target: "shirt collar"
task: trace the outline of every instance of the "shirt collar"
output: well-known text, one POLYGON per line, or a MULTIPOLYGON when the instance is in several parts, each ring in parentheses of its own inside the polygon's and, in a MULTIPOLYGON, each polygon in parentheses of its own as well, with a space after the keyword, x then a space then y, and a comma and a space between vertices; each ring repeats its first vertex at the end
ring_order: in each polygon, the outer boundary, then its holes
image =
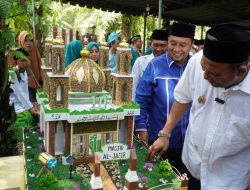
POLYGON ((154 58, 155 57, 152 52, 149 56, 151 59, 151 57, 154 58))
MULTIPOLYGON (((166 53, 166 57, 169 68, 173 65, 171 64, 175 64, 173 63, 178 64, 174 61, 173 61, 169 54, 170 53, 166 53)), ((186 59, 185 64, 187 63, 191 56, 189 54, 186 59)))
POLYGON ((250 84, 249 86, 250 78, 250 70, 247 75, 244 79, 243 81, 242 81, 238 84, 230 88, 230 90, 231 90, 235 91, 240 90, 247 93, 248 94, 250 94, 250 84))

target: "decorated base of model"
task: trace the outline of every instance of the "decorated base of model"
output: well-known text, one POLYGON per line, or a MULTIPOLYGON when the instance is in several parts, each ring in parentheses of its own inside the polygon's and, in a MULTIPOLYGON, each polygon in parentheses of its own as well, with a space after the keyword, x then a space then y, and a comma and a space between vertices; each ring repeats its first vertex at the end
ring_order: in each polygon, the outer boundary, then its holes
POLYGON ((155 160, 152 162, 145 161, 147 150, 134 138, 134 147, 127 147, 126 145, 118 143, 109 144, 102 147, 103 152, 97 153, 89 157, 62 155, 54 157, 47 153, 44 148, 42 135, 39 129, 35 128, 25 132, 24 137, 24 152, 26 167, 27 187, 32 190, 45 188, 46 189, 55 189, 59 190, 72 189, 86 190, 95 189, 106 189, 110 190, 133 189, 178 189, 181 185, 185 186, 184 181, 180 181, 180 174, 173 171, 169 163, 165 161, 155 160))

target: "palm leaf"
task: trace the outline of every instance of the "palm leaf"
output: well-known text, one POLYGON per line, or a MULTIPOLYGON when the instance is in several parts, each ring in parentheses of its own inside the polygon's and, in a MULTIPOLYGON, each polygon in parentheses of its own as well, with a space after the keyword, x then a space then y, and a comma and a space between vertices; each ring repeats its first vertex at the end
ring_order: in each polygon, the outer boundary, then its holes
POLYGON ((3 19, 5 19, 9 11, 12 4, 12 0, 8 1, 9 0, 1 0, 0 3, 0 17, 3 19))
POLYGON ((9 49, 11 50, 7 51, 14 57, 18 58, 19 59, 23 59, 27 61, 29 60, 27 56, 25 56, 22 52, 14 50, 9 49))

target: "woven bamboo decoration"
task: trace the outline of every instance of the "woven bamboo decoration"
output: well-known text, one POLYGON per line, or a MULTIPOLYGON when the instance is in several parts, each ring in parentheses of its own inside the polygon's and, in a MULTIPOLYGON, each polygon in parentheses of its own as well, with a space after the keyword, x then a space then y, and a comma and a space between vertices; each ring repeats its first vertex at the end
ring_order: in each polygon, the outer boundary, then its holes
POLYGON ((99 61, 99 66, 104 69, 108 68, 109 62, 109 49, 110 48, 101 46, 99 50, 99 58, 98 63, 99 61))
POLYGON ((70 86, 70 91, 77 92, 100 92, 104 90, 105 84, 105 75, 101 68, 92 60, 87 58, 79 58, 71 63, 67 68, 67 72, 70 76, 69 82, 70 86))
POLYGON ((123 74, 127 75, 130 74, 130 68, 132 57, 131 49, 129 48, 118 48, 117 51, 118 60, 117 67, 117 73, 120 74, 125 75, 123 74))

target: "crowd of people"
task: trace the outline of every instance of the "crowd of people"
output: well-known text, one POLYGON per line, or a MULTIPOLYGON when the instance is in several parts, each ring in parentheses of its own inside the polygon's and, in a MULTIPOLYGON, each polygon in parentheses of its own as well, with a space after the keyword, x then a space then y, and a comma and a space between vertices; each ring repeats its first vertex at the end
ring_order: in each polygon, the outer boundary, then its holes
MULTIPOLYGON (((250 30, 241 26, 230 24, 224 24, 213 27, 207 31, 205 39, 201 40, 195 40, 195 26, 191 24, 175 22, 167 29, 157 29, 152 32, 149 54, 145 55, 141 52, 142 44, 141 35, 132 36, 128 41, 130 45, 132 55, 131 68, 131 74, 134 78, 133 87, 133 102, 140 104, 140 115, 135 117, 135 134, 143 144, 150 146, 147 157, 150 161, 155 157, 161 157, 167 160, 182 173, 187 173, 189 178, 189 190, 246 190, 250 185, 250 120, 248 116, 250 112, 250 76, 249 72, 250 64, 249 58, 250 54, 250 30)), ((32 39, 32 35, 26 31, 22 31, 18 37, 18 46, 16 50, 23 54, 24 58, 8 55, 8 63, 14 68, 12 73, 11 84, 10 104, 14 104, 18 119, 29 118, 39 113, 39 109, 34 103, 36 99, 36 89, 42 86, 43 80, 41 69, 41 58, 39 52, 32 39)), ((96 35, 86 35, 80 40, 75 40, 67 44, 65 51, 65 67, 81 57, 80 52, 85 46, 90 53, 89 58, 98 64, 99 46, 96 35)), ((117 32, 112 32, 108 35, 107 42, 109 49, 109 61, 108 65, 112 73, 117 73, 117 49, 121 40, 117 32)))

